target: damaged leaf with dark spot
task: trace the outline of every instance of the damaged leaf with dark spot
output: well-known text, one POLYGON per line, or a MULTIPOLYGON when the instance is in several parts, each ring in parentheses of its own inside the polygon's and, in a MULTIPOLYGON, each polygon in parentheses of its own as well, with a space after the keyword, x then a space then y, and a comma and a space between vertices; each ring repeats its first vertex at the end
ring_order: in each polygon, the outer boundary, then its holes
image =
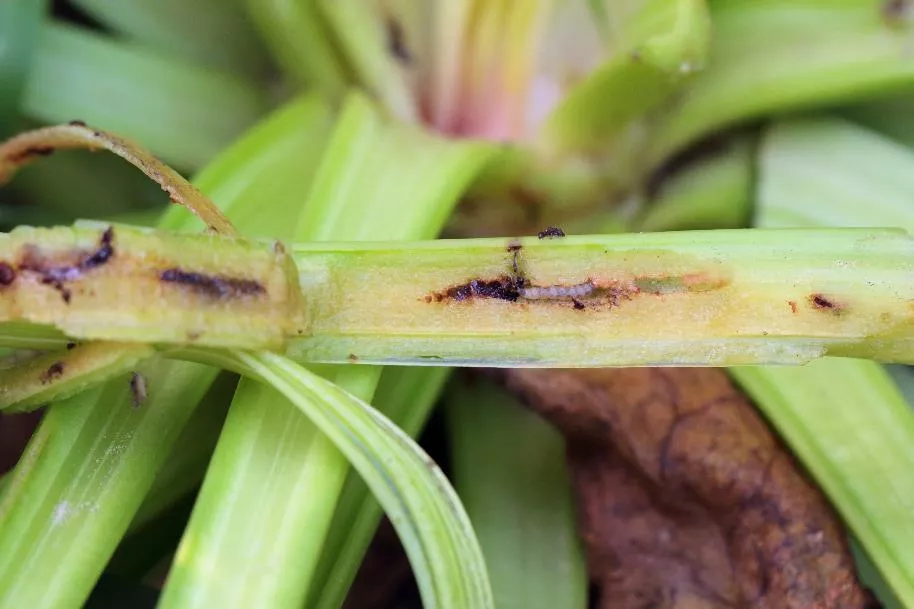
POLYGON ((512 391, 564 432, 577 496, 581 534, 586 545, 589 569, 601 593, 595 606, 605 609, 677 608, 842 609, 871 607, 869 594, 858 583, 842 526, 830 506, 741 393, 732 386, 724 372, 715 369, 637 368, 593 370, 507 370, 496 373, 512 391))

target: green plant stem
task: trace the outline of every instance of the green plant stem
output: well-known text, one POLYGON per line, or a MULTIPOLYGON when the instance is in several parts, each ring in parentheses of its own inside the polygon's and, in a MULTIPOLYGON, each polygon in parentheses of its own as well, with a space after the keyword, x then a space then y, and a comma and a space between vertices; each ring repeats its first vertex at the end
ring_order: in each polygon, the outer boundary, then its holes
MULTIPOLYGON (((42 285, 42 297, 53 307, 40 315, 79 338, 159 342, 180 347, 179 356, 205 357, 205 347, 231 346, 258 348, 281 337, 284 323, 295 330, 285 345, 272 346, 303 362, 492 366, 590 366, 652 364, 730 365, 756 363, 801 363, 826 355, 869 358, 902 363, 914 360, 908 303, 914 292, 911 253, 914 241, 906 232, 888 229, 730 230, 603 236, 574 236, 558 240, 520 239, 439 240, 399 245, 356 242, 296 244, 289 250, 298 268, 307 325, 296 325, 299 310, 269 249, 211 236, 206 242, 234 255, 222 262, 243 277, 276 276, 276 306, 232 304, 241 320, 257 328, 273 323, 274 335, 217 325, 225 311, 198 315, 175 309, 176 320, 191 319, 194 324, 164 328, 130 308, 131 272, 139 273, 136 298, 143 298, 147 271, 129 266, 134 238, 152 248, 162 247, 159 238, 173 245, 168 248, 193 260, 194 237, 134 233, 119 227, 125 273, 119 277, 119 302, 87 297, 93 317, 77 318, 75 304, 65 308, 53 288, 42 285), (518 245, 518 268, 534 291, 593 285, 577 297, 583 309, 576 308, 566 291, 550 297, 469 297, 469 281, 510 286, 514 255, 505 247, 518 245), (101 320, 115 313, 124 320, 122 328, 106 326, 101 320), (189 342, 183 330, 202 331, 189 342), (670 322, 678 329, 672 338, 665 330, 670 322)), ((22 325, 16 309, 8 309, 0 331, 0 346, 39 348, 60 336, 39 327, 22 325)), ((50 243, 75 235, 88 245, 98 239, 98 229, 55 229, 45 234, 50 243)), ((0 301, 26 298, 30 288, 0 294, 0 301)), ((81 286, 84 290, 108 278, 87 274, 81 286)))

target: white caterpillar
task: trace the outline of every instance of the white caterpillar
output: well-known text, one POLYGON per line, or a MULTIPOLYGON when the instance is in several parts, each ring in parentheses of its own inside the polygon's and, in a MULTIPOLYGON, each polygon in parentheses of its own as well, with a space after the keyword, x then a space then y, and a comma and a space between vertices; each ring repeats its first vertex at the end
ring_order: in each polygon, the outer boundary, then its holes
POLYGON ((579 284, 568 286, 526 287, 518 289, 518 294, 521 298, 534 300, 539 299, 581 298, 590 295, 597 288, 592 281, 590 280, 579 284))

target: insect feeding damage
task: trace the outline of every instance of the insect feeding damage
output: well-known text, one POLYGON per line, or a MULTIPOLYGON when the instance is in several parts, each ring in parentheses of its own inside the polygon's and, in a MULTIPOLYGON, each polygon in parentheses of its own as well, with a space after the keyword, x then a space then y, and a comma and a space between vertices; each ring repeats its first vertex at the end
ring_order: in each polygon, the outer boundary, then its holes
POLYGON ((580 311, 586 309, 584 299, 606 303, 616 307, 623 299, 630 300, 632 295, 640 290, 635 285, 623 286, 598 286, 591 278, 579 284, 542 286, 532 285, 520 266, 519 255, 524 247, 519 243, 511 241, 505 250, 512 255, 510 272, 493 279, 473 279, 465 283, 449 287, 442 291, 433 293, 425 297, 426 302, 440 302, 451 300, 459 302, 479 298, 497 299, 509 302, 526 301, 549 301, 570 302, 574 310, 580 311))
POLYGON ((217 275, 210 275, 197 272, 186 271, 178 267, 165 270, 160 273, 159 278, 162 282, 179 284, 205 296, 218 299, 233 298, 244 296, 256 296, 266 292, 265 288, 258 282, 253 280, 228 277, 217 275))
MULTIPOLYGON (((23 248, 23 254, 18 265, 18 271, 37 274, 41 283, 55 288, 60 294, 65 303, 69 303, 71 299, 71 292, 64 284, 80 279, 87 272, 102 266, 108 262, 115 254, 113 243, 114 239, 113 227, 109 226, 100 236, 97 248, 88 254, 76 254, 82 256, 75 264, 57 265, 50 263, 37 246, 29 244, 23 248)), ((0 286, 7 286, 13 283, 17 276, 17 269, 8 262, 0 261, 0 286)))
POLYGON ((64 363, 61 361, 56 361, 49 366, 41 375, 39 379, 42 384, 47 384, 60 377, 64 371, 64 363))
POLYGON ((829 312, 836 316, 841 315, 844 311, 844 307, 833 299, 820 293, 815 293, 810 295, 808 299, 810 304, 814 309, 825 312, 829 312))
POLYGON ((699 268, 682 267, 683 261, 673 257, 669 263, 680 272, 662 271, 644 274, 631 274, 623 272, 618 277, 588 277, 583 282, 552 285, 536 285, 522 268, 520 255, 524 248, 521 243, 512 240, 505 249, 511 255, 509 271, 495 278, 478 277, 430 294, 425 297, 426 303, 452 301, 466 301, 476 298, 487 298, 538 306, 570 305, 574 310, 582 311, 590 307, 615 308, 639 295, 650 295, 661 297, 672 294, 697 293, 723 289, 732 283, 732 279, 724 274, 699 268))
POLYGON ((42 146, 33 146, 7 156, 8 161, 14 164, 24 164, 30 161, 34 157, 47 157, 54 153, 54 148, 42 146))
POLYGON ((13 266, 6 262, 0 262, 0 286, 7 286, 13 283, 16 277, 16 271, 13 266))
POLYGON ((537 235, 539 239, 550 238, 560 238, 566 236, 564 232, 561 228, 550 226, 541 231, 537 235))

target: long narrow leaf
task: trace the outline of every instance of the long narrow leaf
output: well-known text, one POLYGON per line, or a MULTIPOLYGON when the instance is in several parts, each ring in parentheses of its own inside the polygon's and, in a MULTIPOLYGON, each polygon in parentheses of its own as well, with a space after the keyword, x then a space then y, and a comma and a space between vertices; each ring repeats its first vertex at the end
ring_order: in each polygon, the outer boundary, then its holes
MULTIPOLYGON (((315 577, 315 586, 306 606, 316 609, 336 609, 342 605, 382 517, 382 507, 356 472, 350 472, 340 496, 315 577)), ((373 406, 411 437, 418 437, 450 373, 448 368, 430 368, 391 367, 384 369, 373 400, 373 406)))
POLYGON ((585 609, 588 599, 586 566, 576 527, 570 480, 566 465, 564 443, 560 434, 537 415, 525 409, 511 396, 490 383, 475 379, 465 385, 453 383, 446 402, 451 444, 452 479, 475 528, 488 564, 497 608, 502 609, 585 609))
POLYGON ((413 566, 426 608, 448 607, 485 609, 494 606, 481 552, 466 514, 446 478, 423 451, 406 435, 375 409, 334 385, 279 355, 237 353, 232 357, 242 369, 257 376, 283 393, 327 435, 359 472, 387 512, 399 534, 413 566))

